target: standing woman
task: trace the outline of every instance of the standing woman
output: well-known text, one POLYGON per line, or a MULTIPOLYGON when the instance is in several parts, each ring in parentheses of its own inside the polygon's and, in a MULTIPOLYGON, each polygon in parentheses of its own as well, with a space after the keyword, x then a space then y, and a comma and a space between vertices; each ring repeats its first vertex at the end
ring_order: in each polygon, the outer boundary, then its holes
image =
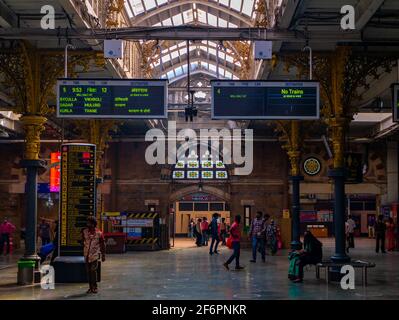
POLYGON ((241 270, 245 268, 241 266, 240 266, 239 262, 240 254, 240 245, 241 235, 240 226, 239 226, 241 219, 241 215, 236 215, 235 218, 234 222, 230 229, 230 236, 232 239, 233 253, 231 256, 223 265, 228 271, 229 269, 229 265, 235 258, 236 265, 235 270, 241 270))
POLYGON ((387 225, 387 240, 388 244, 387 249, 389 251, 393 251, 395 248, 395 226, 393 218, 389 218, 387 225))
POLYGON ((197 222, 194 229, 195 234, 196 238, 196 244, 198 247, 202 246, 202 236, 201 223, 202 221, 200 217, 198 220, 197 218, 197 222))

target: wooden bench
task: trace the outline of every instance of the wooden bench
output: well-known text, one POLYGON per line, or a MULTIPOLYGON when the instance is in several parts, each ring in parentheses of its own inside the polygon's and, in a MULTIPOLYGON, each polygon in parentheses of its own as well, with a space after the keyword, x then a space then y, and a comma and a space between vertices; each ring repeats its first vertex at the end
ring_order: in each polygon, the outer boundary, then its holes
POLYGON ((329 276, 330 269, 335 267, 340 268, 341 268, 346 265, 350 265, 354 268, 361 268, 362 270, 362 282, 363 286, 367 286, 367 272, 369 268, 373 268, 376 266, 375 263, 368 262, 364 261, 357 260, 355 261, 344 263, 337 263, 330 261, 324 261, 320 263, 316 264, 316 278, 320 280, 320 269, 323 268, 326 270, 325 275, 327 285, 330 281, 329 276))

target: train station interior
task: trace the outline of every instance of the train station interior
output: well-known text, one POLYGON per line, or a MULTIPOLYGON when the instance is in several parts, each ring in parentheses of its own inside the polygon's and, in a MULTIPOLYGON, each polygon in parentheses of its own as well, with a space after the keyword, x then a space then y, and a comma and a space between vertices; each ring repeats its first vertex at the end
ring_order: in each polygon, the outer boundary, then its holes
POLYGON ((0 300, 128 299, 137 300, 221 299, 225 300, 330 300, 399 299, 399 124, 399 0, 0 0, 0 293, 0 300), (81 240, 89 216, 94 217, 105 244, 105 259, 98 268, 98 292, 86 292, 86 240, 81 240), (317 262, 307 263, 299 282, 289 280, 292 253, 306 248, 304 236, 310 232, 322 244, 323 256, 317 262), (240 262, 244 270, 226 269, 225 263, 236 249, 230 230, 240 215, 240 262), (260 211, 265 216, 263 247, 254 247, 254 224, 260 211), (355 288, 343 289, 341 266, 353 267, 355 288), (218 232, 219 254, 209 254, 211 240, 218 232), (43 279, 49 279, 55 288, 43 288, 43 279), (386 243, 377 253, 376 241, 386 243), (43 253, 46 244, 51 244, 51 251, 43 253), (263 249, 266 253, 265 263, 260 258, 263 249), (253 263, 253 249, 259 258, 253 263), (222 240, 231 239, 233 248, 222 240))

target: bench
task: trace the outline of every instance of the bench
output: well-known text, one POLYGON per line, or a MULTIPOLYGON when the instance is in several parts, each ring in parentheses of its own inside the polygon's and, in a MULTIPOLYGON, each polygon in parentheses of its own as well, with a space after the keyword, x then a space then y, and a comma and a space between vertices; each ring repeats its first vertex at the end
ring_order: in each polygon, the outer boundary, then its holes
POLYGON ((367 286, 367 272, 369 268, 373 268, 376 266, 375 263, 368 262, 364 261, 356 260, 356 261, 344 263, 337 263, 330 261, 324 261, 320 263, 316 264, 316 278, 320 280, 320 269, 323 268, 326 270, 325 275, 327 285, 330 281, 329 276, 330 269, 336 267, 341 268, 346 265, 350 265, 354 268, 361 268, 362 270, 362 282, 363 286, 367 286))

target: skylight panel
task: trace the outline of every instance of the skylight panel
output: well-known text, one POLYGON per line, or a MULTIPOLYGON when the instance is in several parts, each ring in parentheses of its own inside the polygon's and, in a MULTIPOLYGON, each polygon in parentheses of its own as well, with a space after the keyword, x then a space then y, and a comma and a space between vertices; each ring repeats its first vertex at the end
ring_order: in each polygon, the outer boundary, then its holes
POLYGON ((216 73, 216 66, 213 64, 209 63, 209 70, 210 70, 216 73))
POLYGON ((200 9, 197 10, 198 14, 198 21, 204 24, 208 23, 206 21, 206 12, 200 9))
POLYGON ((226 70, 225 75, 226 78, 230 78, 231 80, 232 76, 232 73, 226 70))
POLYGON ((155 1, 156 0, 145 0, 144 3, 147 11, 152 9, 156 7, 157 5, 155 1))
POLYGON ((179 55, 178 51, 173 51, 171 54, 172 59, 174 59, 178 57, 179 55))
POLYGON ((250 17, 251 17, 252 13, 252 12, 254 5, 255 0, 243 0, 243 6, 242 13, 250 17))
POLYGON ((184 23, 186 24, 194 21, 193 15, 193 11, 192 10, 188 10, 184 12, 183 11, 183 15, 184 23))
POLYGON ((228 27, 231 28, 238 28, 238 26, 237 25, 230 22, 228 22, 228 27))
POLYGON ((183 70, 182 67, 179 67, 175 69, 175 73, 177 77, 183 74, 183 70))
POLYGON ((209 53, 215 56, 216 56, 216 49, 210 48, 209 49, 209 53))
POLYGON ((232 0, 231 3, 231 8, 239 12, 241 12, 241 8, 242 0, 232 0))
POLYGON ((168 0, 156 0, 156 1, 158 5, 159 6, 164 4, 168 2, 168 0))
POLYGON ((191 70, 195 70, 198 69, 198 62, 195 62, 191 63, 191 70))
POLYGON ((143 6, 141 0, 130 0, 130 3, 132 7, 134 15, 138 15, 144 12, 145 11, 143 6))
POLYGON ((219 0, 219 3, 223 5, 228 7, 229 5, 229 0, 219 0))
POLYGON ((167 75, 168 79, 174 78, 175 76, 174 71, 172 70, 168 72, 167 75))
POLYGON ((130 8, 130 6, 126 1, 125 3, 125 8, 128 14, 129 18, 132 18, 133 17, 133 13, 130 8))
POLYGON ((217 17, 215 15, 211 14, 208 13, 208 23, 211 25, 216 27, 217 25, 217 17))
POLYGON ((173 23, 176 26, 182 25, 183 23, 182 15, 180 14, 178 14, 172 17, 173 23))
POLYGON ((231 63, 233 63, 234 60, 232 56, 228 55, 227 54, 225 60, 231 63))
POLYGON ((167 62, 171 60, 171 58, 169 54, 168 54, 162 57, 162 59, 163 63, 167 62))
POLYGON ((228 22, 225 20, 221 18, 219 18, 219 27, 226 28, 227 28, 228 22))
POLYGON ((172 20, 169 18, 165 19, 163 22, 162 20, 162 25, 165 26, 172 26, 173 24, 172 25, 172 20))

